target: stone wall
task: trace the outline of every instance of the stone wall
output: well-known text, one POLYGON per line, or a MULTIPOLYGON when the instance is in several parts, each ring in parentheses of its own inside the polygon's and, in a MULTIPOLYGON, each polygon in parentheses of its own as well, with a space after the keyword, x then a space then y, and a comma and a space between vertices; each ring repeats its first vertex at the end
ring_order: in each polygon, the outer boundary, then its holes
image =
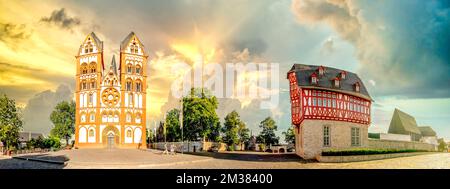
POLYGON ((431 154, 433 154, 429 152, 417 152, 413 153, 401 153, 383 154, 365 155, 345 156, 318 156, 317 159, 319 162, 330 163, 338 163, 351 162, 366 161, 384 159, 402 157, 414 156, 418 155, 431 154))
POLYGON ((410 149, 421 150, 434 151, 436 150, 436 146, 431 144, 419 142, 411 141, 410 142, 404 141, 383 140, 372 139, 368 139, 368 146, 369 148, 378 149, 410 149))
POLYGON ((368 146, 368 125, 339 121, 317 120, 304 120, 300 126, 300 133, 296 128, 296 153, 300 156, 306 159, 313 159, 317 157, 315 156, 321 155, 322 150, 329 149, 346 149, 366 147, 368 146), (351 128, 353 127, 360 128, 360 146, 351 146, 351 128), (330 146, 323 146, 323 127, 326 125, 330 127, 330 146))
POLYGON ((409 135, 398 134, 386 133, 380 133, 380 140, 384 140, 401 141, 411 141, 411 136, 409 135))
MULTIPOLYGON (((209 142, 195 141, 192 141, 188 142, 167 142, 167 148, 169 151, 172 144, 175 146, 175 151, 180 152, 184 148, 183 152, 194 152, 207 151, 211 149, 214 146, 218 147, 219 152, 220 151, 225 151, 226 149, 226 144, 223 143, 209 142)), ((164 150, 165 148, 165 143, 163 142, 159 142, 157 143, 153 143, 149 146, 154 149, 164 150)))

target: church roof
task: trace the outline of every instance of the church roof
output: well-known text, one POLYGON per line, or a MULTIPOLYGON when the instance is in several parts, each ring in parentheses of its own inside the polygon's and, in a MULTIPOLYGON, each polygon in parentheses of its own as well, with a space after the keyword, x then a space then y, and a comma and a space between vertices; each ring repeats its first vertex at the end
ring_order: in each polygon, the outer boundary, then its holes
POLYGON ((128 44, 133 36, 135 36, 135 34, 133 31, 129 33, 121 43, 120 48, 121 50, 125 48, 128 44))
POLYGON ((408 134, 412 133, 421 135, 419 134, 422 134, 417 125, 417 123, 414 117, 406 113, 399 110, 400 109, 395 109, 394 112, 389 128, 388 133, 399 134, 408 134))
POLYGON ((115 55, 113 55, 112 60, 110 67, 110 71, 111 69, 116 76, 117 74, 117 67, 115 59, 115 55))
POLYGON ((429 126, 420 126, 422 127, 418 127, 423 137, 424 136, 436 136, 436 132, 429 126))
POLYGON ((289 72, 295 72, 298 86, 305 88, 323 88, 351 94, 357 96, 371 100, 371 98, 361 79, 359 78, 357 74, 350 72, 330 67, 310 65, 298 64, 294 64, 289 72), (311 84, 311 77, 314 73, 317 77, 317 84, 311 84), (332 81, 337 79, 340 81, 339 87, 335 87, 332 81), (355 91, 355 86, 358 82, 360 91, 359 92, 355 91), (321 76, 319 73, 319 68, 323 68, 324 72, 321 76), (341 73, 345 73, 345 78, 341 78, 341 73))
POLYGON ((94 32, 91 32, 90 35, 92 37, 96 44, 98 49, 98 51, 103 51, 103 42, 98 38, 94 32))

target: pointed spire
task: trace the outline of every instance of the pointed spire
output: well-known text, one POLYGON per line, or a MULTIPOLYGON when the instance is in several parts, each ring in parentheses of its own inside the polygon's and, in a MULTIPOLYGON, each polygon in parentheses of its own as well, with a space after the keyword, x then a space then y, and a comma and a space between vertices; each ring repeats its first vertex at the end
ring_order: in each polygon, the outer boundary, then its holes
POLYGON ((111 69, 116 76, 117 74, 117 67, 115 59, 115 55, 113 55, 111 64, 110 69, 110 71, 111 69))

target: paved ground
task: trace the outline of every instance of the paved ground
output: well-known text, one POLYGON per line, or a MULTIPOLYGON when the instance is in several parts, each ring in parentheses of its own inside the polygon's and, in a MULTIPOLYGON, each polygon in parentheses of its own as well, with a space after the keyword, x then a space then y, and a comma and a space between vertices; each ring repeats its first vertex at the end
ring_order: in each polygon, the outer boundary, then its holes
POLYGON ((162 151, 146 150, 148 151, 117 149, 113 150, 85 149, 79 149, 77 150, 65 150, 40 154, 33 154, 25 155, 28 157, 62 161, 66 161, 67 165, 59 165, 0 157, 0 169, 9 169, 13 168, 26 169, 37 169, 41 168, 46 169, 77 168, 155 168, 166 169, 170 168, 189 169, 195 168, 204 169, 214 168, 225 169, 232 169, 236 168, 249 169, 269 169, 273 168, 284 169, 326 169, 330 168, 383 169, 394 169, 399 168, 403 169, 414 168, 438 168, 450 169, 450 153, 435 153, 424 155, 362 162, 342 163, 320 163, 313 161, 308 161, 300 158, 294 154, 274 154, 253 152, 206 153, 167 155, 162 155, 162 151))

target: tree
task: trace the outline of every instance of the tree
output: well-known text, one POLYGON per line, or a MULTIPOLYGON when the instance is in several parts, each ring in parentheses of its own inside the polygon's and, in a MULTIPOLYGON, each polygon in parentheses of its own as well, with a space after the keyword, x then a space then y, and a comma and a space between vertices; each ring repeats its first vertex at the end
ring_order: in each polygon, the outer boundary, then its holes
POLYGON ((262 121, 261 121, 259 126, 262 130, 260 134, 258 135, 257 139, 259 143, 263 143, 266 145, 271 145, 278 144, 279 142, 279 136, 278 138, 275 134, 276 129, 277 131, 277 126, 275 122, 271 117, 267 117, 267 118, 262 121))
POLYGON ((438 140, 439 144, 438 147, 438 151, 442 152, 443 151, 447 151, 448 147, 446 143, 443 138, 442 138, 438 140))
POLYGON ((241 145, 241 149, 242 151, 242 146, 244 143, 247 147, 248 146, 250 139, 249 129, 247 128, 246 127, 245 123, 243 122, 242 121, 240 125, 239 123, 238 134, 239 138, 239 142, 241 145))
POLYGON ((171 109, 166 115, 166 121, 165 119, 166 127, 166 133, 167 141, 171 141, 173 142, 180 141, 181 139, 180 117, 180 110, 178 109, 171 109))
POLYGON ((220 125, 219 118, 216 112, 218 106, 218 102, 216 97, 208 94, 202 90, 196 89, 191 89, 190 95, 183 98, 183 122, 184 138, 193 141, 205 139, 211 141, 216 141, 216 142, 220 140, 220 125))
POLYGON ((285 137, 285 142, 287 142, 289 144, 295 144, 295 135, 292 127, 291 127, 286 130, 288 131, 285 131, 282 133, 285 137))
POLYGON ((74 133, 75 131, 75 126, 74 128, 75 120, 75 110, 76 106, 74 101, 69 102, 65 101, 62 101, 56 105, 55 110, 51 113, 50 118, 50 119, 54 125, 54 127, 51 131, 51 135, 55 136, 59 138, 67 140, 66 141, 66 145, 69 145, 69 140, 74 133))
POLYGON ((14 100, 9 98, 5 95, 0 96, 0 139, 6 148, 6 149, 10 149, 13 147, 17 147, 19 143, 19 131, 22 127, 23 122, 20 114, 14 100))
POLYGON ((147 129, 147 144, 149 144, 155 142, 155 140, 154 131, 148 128, 147 129))
POLYGON ((223 128, 224 136, 222 140, 225 143, 229 146, 233 146, 234 148, 234 145, 239 143, 238 130, 239 132, 239 125, 241 125, 242 121, 241 121, 237 112, 235 111, 230 112, 232 113, 227 114, 225 118, 223 119, 225 120, 223 128))

